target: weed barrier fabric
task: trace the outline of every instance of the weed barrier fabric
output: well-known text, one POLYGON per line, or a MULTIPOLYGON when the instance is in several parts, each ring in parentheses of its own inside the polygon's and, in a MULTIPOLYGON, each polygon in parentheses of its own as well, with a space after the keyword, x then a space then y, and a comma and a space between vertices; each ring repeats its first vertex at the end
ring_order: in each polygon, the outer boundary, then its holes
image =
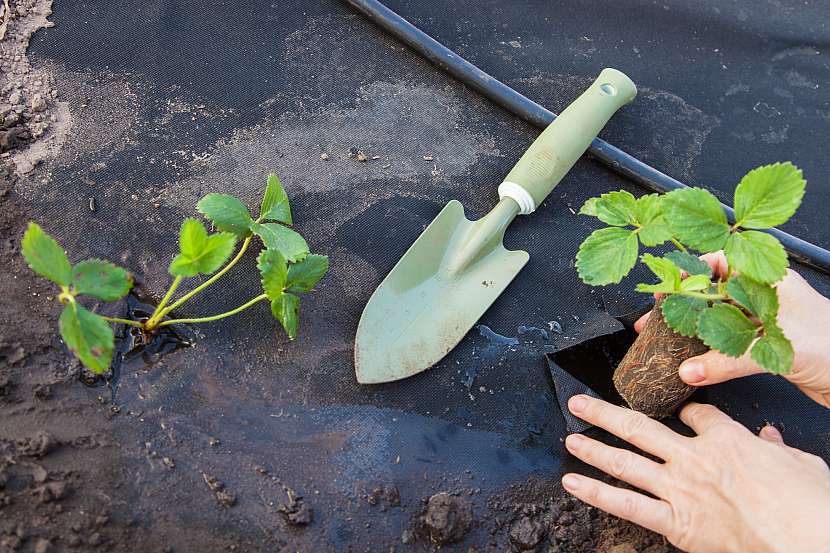
MULTIPOLYGON (((630 290, 643 274, 636 272, 620 285, 593 291, 579 281, 571 259, 594 223, 575 214, 587 198, 618 188, 644 192, 596 163, 583 158, 534 215, 515 221, 504 240, 508 248, 528 250, 532 260, 450 356, 428 371, 396 384, 357 386, 352 366, 353 338, 360 314, 374 288, 448 200, 459 199, 471 219, 483 216, 497 201, 496 186, 539 132, 450 79, 337 1, 205 4, 123 0, 105 5, 57 1, 51 19, 56 25, 35 35, 28 52, 34 69, 50 74, 70 121, 51 154, 14 185, 30 213, 62 242, 72 258, 107 257, 136 273, 143 294, 160 297, 169 282, 166 267, 175 251, 178 226, 207 191, 232 193, 255 207, 269 172, 279 173, 291 199, 297 228, 315 251, 331 256, 331 272, 302 306, 300 337, 289 343, 264 307, 195 329, 196 345, 159 358, 123 362, 111 387, 84 389, 84 403, 101 396, 120 411, 109 424, 121 454, 108 462, 136 479, 113 492, 142 525, 190 528, 182 536, 229 534, 257 547, 286 546, 305 551, 383 550, 398 543, 422 507, 421 499, 443 490, 458 493, 472 504, 475 522, 458 547, 505 551, 508 537, 491 505, 515 485, 554 480, 572 464, 559 441, 567 432, 545 356, 624 329, 618 317, 644 307, 646 299, 630 290), (315 513, 309 527, 291 525, 278 510, 288 488, 303 496, 315 513), (237 499, 232 507, 218 505, 201 474, 218 477, 237 499), (395 487, 401 504, 374 499, 373 490, 395 487), (150 451, 175 458, 176 470, 160 470, 150 451), (369 158, 363 163, 348 154, 356 148, 369 158)), ((606 65, 625 71, 639 85, 639 97, 614 117, 601 136, 680 181, 707 186, 724 201, 746 169, 775 160, 792 160, 803 169, 809 185, 802 208, 784 230, 826 248, 830 246, 825 206, 830 203, 829 164, 821 138, 830 131, 828 28, 829 6, 791 2, 619 2, 389 1, 388 6, 478 66, 557 113, 564 109, 606 65)), ((830 459, 830 416, 782 380, 764 375, 710 388, 702 396, 753 429, 767 421, 780 425, 787 442, 830 459)), ((252 255, 181 315, 219 313, 249 300, 260 287, 252 255)), ((830 279, 796 266, 825 295, 830 294, 830 279)))

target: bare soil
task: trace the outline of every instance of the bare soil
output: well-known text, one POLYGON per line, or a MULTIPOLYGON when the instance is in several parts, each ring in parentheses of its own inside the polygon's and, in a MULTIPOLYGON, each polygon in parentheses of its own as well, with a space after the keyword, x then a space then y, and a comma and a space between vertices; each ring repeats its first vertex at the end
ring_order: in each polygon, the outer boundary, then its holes
POLYGON ((602 512, 563 493, 558 481, 531 479, 524 484, 513 486, 503 496, 491 499, 489 506, 496 514, 495 523, 508 531, 510 550, 518 552, 573 553, 669 553, 678 551, 660 535, 602 512))

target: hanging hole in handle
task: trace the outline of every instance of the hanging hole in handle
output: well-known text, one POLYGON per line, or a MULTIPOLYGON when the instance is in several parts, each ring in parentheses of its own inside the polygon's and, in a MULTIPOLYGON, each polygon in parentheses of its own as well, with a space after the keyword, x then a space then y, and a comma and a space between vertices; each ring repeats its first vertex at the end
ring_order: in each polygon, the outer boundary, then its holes
POLYGON ((609 83, 605 83, 600 85, 600 89, 603 94, 610 96, 617 96, 617 90, 615 86, 609 83))

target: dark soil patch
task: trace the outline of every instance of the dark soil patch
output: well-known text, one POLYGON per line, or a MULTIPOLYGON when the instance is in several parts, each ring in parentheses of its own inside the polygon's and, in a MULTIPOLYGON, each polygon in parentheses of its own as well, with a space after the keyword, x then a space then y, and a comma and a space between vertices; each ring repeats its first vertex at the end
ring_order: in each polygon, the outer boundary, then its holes
POLYGON ((57 336, 56 317, 59 308, 51 285, 33 275, 19 255, 19 238, 23 232, 28 213, 11 189, 14 179, 5 169, 0 169, 0 231, 0 295, 5 298, 0 304, 0 355, 5 358, 0 364, 0 526, 0 551, 50 551, 84 546, 114 551, 127 551, 135 531, 128 513, 115 514, 118 508, 111 495, 118 479, 109 460, 116 456, 105 431, 106 411, 85 397, 77 381, 79 367, 66 353, 57 336))
POLYGON ((578 553, 672 553, 678 551, 661 536, 636 525, 607 514, 571 497, 563 492, 557 480, 541 480, 531 479, 526 483, 514 486, 503 496, 490 500, 489 508, 497 514, 492 534, 496 535, 507 533, 511 550, 515 552, 578 553))
POLYGON ((144 528, 133 510, 124 507, 131 501, 126 489, 136 476, 121 459, 124 444, 117 443, 112 437, 111 422, 116 413, 106 399, 78 383, 81 367, 66 351, 58 337, 57 318, 60 309, 53 286, 30 272, 19 252, 19 241, 29 217, 28 210, 13 191, 15 177, 0 166, 0 294, 4 299, 0 304, 0 551, 168 551, 165 537, 180 531, 191 541, 195 550, 223 549, 231 542, 203 532, 201 541, 197 532, 169 527, 144 528))

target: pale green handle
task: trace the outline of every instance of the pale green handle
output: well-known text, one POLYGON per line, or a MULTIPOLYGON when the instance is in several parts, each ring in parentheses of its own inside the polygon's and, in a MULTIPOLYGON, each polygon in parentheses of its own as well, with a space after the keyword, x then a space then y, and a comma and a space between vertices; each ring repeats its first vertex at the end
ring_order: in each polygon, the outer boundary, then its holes
POLYGON ((576 162, 614 113, 635 98, 637 90, 633 82, 623 73, 615 69, 605 68, 591 86, 562 112, 536 139, 513 168, 499 188, 500 197, 513 197, 519 204, 522 213, 530 213, 544 200, 576 162))

